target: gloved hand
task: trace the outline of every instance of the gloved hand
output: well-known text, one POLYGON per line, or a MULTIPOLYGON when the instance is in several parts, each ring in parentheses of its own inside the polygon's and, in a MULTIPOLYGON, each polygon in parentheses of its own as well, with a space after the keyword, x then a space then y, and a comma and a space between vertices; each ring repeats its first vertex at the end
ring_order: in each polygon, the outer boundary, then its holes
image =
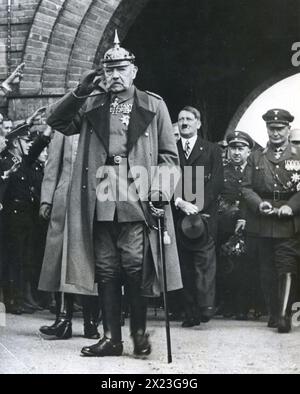
POLYGON ((49 220, 50 218, 52 209, 52 205, 47 203, 42 203, 40 209, 39 214, 41 218, 45 220, 49 220))
POLYGON ((287 205, 284 205, 280 207, 278 211, 278 216, 281 218, 287 217, 291 217, 293 216, 293 212, 292 208, 287 205))
POLYGON ((104 88, 103 81, 103 73, 100 72, 102 71, 96 70, 91 70, 86 72, 82 75, 81 80, 76 90, 76 94, 79 96, 85 96, 90 94, 97 88, 105 89, 104 88))

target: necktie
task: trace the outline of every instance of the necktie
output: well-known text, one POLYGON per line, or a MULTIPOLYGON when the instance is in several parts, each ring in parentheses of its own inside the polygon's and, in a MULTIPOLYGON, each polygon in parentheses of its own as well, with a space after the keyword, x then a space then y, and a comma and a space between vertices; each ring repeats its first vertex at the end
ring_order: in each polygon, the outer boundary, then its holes
POLYGON ((188 159, 190 154, 190 144, 188 140, 187 139, 185 146, 185 155, 186 159, 188 159))

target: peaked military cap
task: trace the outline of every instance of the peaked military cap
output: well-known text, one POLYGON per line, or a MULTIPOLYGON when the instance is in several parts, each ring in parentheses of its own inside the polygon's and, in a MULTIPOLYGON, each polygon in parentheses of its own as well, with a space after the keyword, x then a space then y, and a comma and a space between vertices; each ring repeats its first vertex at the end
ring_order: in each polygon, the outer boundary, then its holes
POLYGON ((14 129, 9 133, 5 136, 8 141, 12 141, 18 138, 21 139, 25 139, 30 140, 31 138, 30 130, 30 126, 26 123, 19 126, 14 129))
POLYGON ((107 67, 124 66, 134 62, 135 61, 135 57, 132 53, 125 49, 120 46, 120 42, 117 31, 116 29, 115 33, 114 46, 106 52, 102 61, 103 66, 107 68, 107 67))
POLYGON ((250 135, 245 132, 241 131, 234 131, 227 135, 226 140, 229 146, 231 146, 235 144, 242 144, 248 146, 251 150, 254 146, 254 142, 250 135))
POLYGON ((277 124, 288 125, 292 122, 294 121, 294 116, 291 115, 287 110, 281 109, 272 109, 267 112, 267 113, 263 115, 263 120, 268 124, 277 124))

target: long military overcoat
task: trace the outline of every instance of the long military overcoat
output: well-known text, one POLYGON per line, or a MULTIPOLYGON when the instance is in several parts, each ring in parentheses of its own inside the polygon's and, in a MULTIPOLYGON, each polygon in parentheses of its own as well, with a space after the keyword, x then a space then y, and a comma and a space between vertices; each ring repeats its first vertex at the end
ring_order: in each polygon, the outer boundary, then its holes
MULTIPOLYGON (((97 178, 107 159, 109 147, 110 94, 100 94, 94 97, 78 99, 71 91, 50 109, 50 113, 47 120, 49 125, 66 135, 80 133, 80 137, 76 161, 74 167, 67 216, 68 221, 67 264, 66 281, 70 284, 75 284, 89 292, 94 288, 95 276, 95 270, 93 236, 96 201, 97 178)), ((177 149, 171 122, 167 108, 163 100, 157 96, 135 89, 134 102, 128 132, 128 161, 130 168, 141 166, 147 170, 149 186, 153 180, 151 175, 155 166, 168 166, 173 169, 179 165, 177 149)), ((161 264, 159 256, 157 231, 153 228, 146 202, 141 202, 148 227, 148 236, 150 249, 144 264, 144 294, 149 296, 158 295, 162 288, 161 264)), ((171 242, 165 246, 167 269, 168 287, 169 291, 181 288, 182 284, 174 227, 171 209, 169 204, 166 208, 166 226, 171 242)), ((168 190, 161 190, 166 196, 168 190)))
POLYGON ((39 284, 39 289, 45 291, 54 292, 81 293, 82 289, 66 283, 66 273, 67 263, 66 259, 67 239, 67 210, 69 195, 74 163, 76 158, 78 145, 78 136, 67 137, 56 131, 50 145, 48 158, 41 190, 41 204, 46 203, 52 206, 51 216, 48 229, 46 245, 39 284))

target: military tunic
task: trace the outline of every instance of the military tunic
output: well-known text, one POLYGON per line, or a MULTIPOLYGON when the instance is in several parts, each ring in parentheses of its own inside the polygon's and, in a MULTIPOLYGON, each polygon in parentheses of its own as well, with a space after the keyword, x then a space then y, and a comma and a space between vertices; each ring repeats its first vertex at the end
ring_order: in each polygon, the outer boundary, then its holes
POLYGON ((246 215, 247 223, 247 233, 256 239, 257 243, 261 275, 261 281, 267 306, 271 315, 276 316, 278 312, 278 279, 279 275, 287 273, 297 274, 297 262, 300 257, 300 244, 297 234, 300 228, 300 150, 289 143, 286 148, 280 153, 268 146, 264 151, 256 151, 249 158, 243 182, 243 194, 247 207, 246 215), (268 216, 259 213, 259 204, 264 201, 270 202, 275 209, 286 205, 293 209, 293 217, 279 218, 276 214, 268 216))
POLYGON ((224 256, 222 253, 222 247, 235 232, 236 224, 239 219, 244 219, 244 213, 241 208, 242 204, 242 182, 244 174, 245 166, 237 166, 230 162, 224 166, 224 188, 221 194, 219 204, 218 239, 218 261, 217 278, 219 297, 219 301, 224 309, 223 313, 229 315, 234 314, 238 315, 242 314, 246 315, 249 309, 251 289, 254 287, 254 281, 255 263, 244 254, 240 256, 224 256))
MULTIPOLYGON (((38 190, 36 190, 35 175, 33 168, 35 162, 40 154, 50 141, 50 137, 38 136, 29 151, 28 155, 24 157, 18 170, 10 176, 7 182, 4 200, 4 208, 3 212, 4 216, 5 234, 5 244, 7 248, 7 260, 6 279, 13 283, 15 301, 21 300, 24 281, 31 281, 34 269, 33 260, 34 240, 33 236, 34 228, 34 210, 35 204, 38 204, 38 190)), ((15 156, 8 151, 2 162, 4 170, 10 169, 16 160, 15 156)))

